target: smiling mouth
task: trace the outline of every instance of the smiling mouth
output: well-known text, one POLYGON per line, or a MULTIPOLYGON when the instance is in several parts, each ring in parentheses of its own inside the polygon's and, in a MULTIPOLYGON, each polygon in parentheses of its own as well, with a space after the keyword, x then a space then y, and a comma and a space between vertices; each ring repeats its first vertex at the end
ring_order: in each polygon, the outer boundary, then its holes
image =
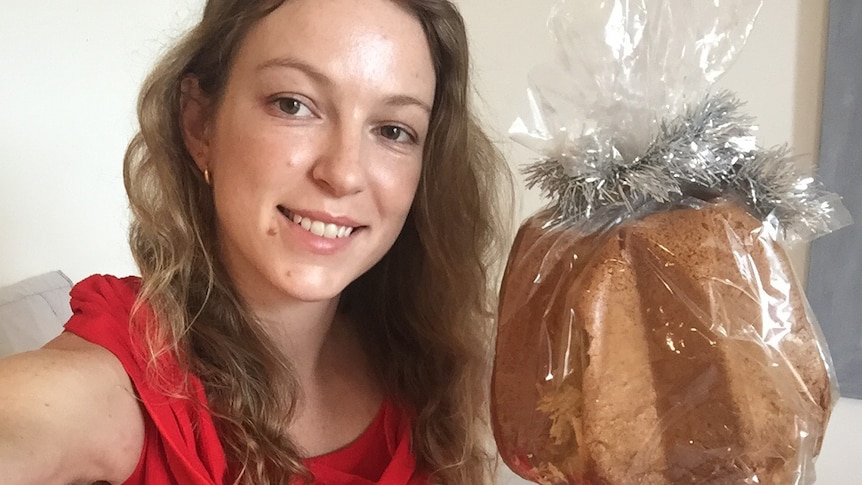
POLYGON ((293 213, 283 206, 277 206, 278 209, 285 217, 305 230, 317 236, 329 239, 348 238, 356 230, 361 228, 359 227, 342 226, 331 223, 327 223, 298 215, 293 213))

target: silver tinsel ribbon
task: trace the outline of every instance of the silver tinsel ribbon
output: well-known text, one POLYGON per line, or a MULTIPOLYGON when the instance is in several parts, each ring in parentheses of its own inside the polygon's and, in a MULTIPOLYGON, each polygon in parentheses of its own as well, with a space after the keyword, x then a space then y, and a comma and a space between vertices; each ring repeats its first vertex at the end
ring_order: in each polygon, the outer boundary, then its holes
POLYGON ((667 203, 693 193, 707 192, 744 201, 755 216, 772 223, 785 239, 808 241, 848 225, 851 219, 839 196, 825 191, 810 175, 798 173, 786 147, 763 149, 757 147, 753 119, 741 113, 741 102, 727 91, 709 96, 679 117, 662 123, 658 134, 643 155, 625 163, 603 163, 592 150, 566 155, 567 163, 598 168, 590 173, 571 174, 557 158, 545 158, 524 169, 528 188, 538 187, 543 195, 556 203, 558 215, 566 222, 584 222, 601 209, 623 208, 632 211, 648 202, 667 203))

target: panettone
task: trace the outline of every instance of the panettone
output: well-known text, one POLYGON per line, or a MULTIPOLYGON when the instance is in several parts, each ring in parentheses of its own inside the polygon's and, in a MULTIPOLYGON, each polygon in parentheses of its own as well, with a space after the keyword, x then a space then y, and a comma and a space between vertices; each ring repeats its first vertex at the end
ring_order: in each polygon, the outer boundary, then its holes
POLYGON ((540 213, 524 223, 515 240, 502 285, 492 391, 492 416, 496 441, 505 462, 522 477, 544 484, 625 485, 738 484, 789 485, 805 466, 807 457, 817 453, 831 407, 832 386, 808 307, 784 251, 744 207, 722 200, 655 212, 585 236, 575 228, 552 225, 549 212, 540 213))

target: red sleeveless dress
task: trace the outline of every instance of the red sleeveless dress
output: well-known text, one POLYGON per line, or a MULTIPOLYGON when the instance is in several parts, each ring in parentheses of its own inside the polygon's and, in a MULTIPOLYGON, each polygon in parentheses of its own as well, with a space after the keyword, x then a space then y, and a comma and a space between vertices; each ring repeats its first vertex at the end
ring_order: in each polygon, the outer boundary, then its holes
MULTIPOLYGON (((224 485, 227 481, 227 461, 212 418, 205 410, 190 401, 167 396, 155 389, 146 377, 147 361, 142 352, 140 342, 129 332, 129 315, 140 285, 139 278, 117 278, 109 276, 92 276, 77 284, 71 291, 72 317, 65 326, 66 330, 110 351, 119 359, 131 380, 144 408, 145 434, 143 450, 137 467, 125 485, 157 484, 162 485, 224 485)), ((415 458, 410 450, 411 426, 409 414, 387 399, 372 423, 360 437, 348 446, 328 454, 306 459, 305 464, 315 476, 315 485, 428 485, 427 474, 417 471, 415 458)), ((200 380, 190 375, 191 393, 201 402, 207 401, 200 380)), ((181 369, 172 358, 165 366, 168 377, 181 375, 181 369)))

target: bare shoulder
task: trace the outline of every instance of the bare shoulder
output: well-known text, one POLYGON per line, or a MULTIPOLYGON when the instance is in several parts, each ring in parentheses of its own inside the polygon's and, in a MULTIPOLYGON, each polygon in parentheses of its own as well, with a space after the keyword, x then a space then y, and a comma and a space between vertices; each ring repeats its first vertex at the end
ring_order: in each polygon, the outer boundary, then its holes
POLYGON ((133 472, 139 459, 144 439, 143 414, 131 383, 120 362, 109 351, 71 334, 63 334, 39 350, 16 355, 0 361, 0 468, 17 470, 17 479, 8 483, 69 483, 77 481, 103 481, 121 483, 133 472), (35 456, 39 460, 31 466, 26 466, 35 456))

